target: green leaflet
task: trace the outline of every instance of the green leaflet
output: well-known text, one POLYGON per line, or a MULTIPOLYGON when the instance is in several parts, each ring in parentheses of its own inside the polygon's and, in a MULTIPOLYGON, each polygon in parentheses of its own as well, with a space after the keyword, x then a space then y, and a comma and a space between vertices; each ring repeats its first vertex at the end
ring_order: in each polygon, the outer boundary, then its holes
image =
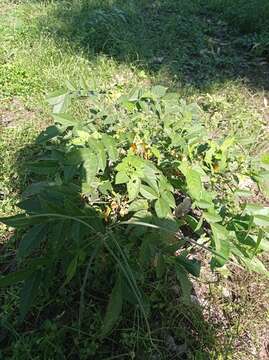
POLYGON ((75 121, 71 115, 67 114, 62 114, 54 113, 53 115, 54 121, 56 124, 60 124, 61 125, 65 128, 74 127, 78 125, 79 125, 79 123, 75 121))
POLYGON ((235 195, 239 197, 248 197, 252 195, 252 192, 249 190, 237 190, 234 192, 234 196, 235 195))
POLYGON ((191 294, 192 288, 192 284, 185 269, 180 265, 178 264, 177 263, 175 268, 176 270, 176 275, 178 280, 180 284, 182 295, 182 301, 187 305, 191 304, 190 303, 191 294))
POLYGON ((51 220, 47 217, 37 217, 27 216, 23 214, 21 215, 17 215, 6 218, 0 218, 0 222, 1 222, 9 226, 16 228, 25 227, 31 225, 42 223, 50 221, 51 220))
POLYGON ((64 285, 68 284, 75 275, 77 270, 79 257, 79 254, 75 255, 69 264, 66 273, 66 279, 64 283, 64 285))
POLYGON ((131 180, 130 179, 126 174, 124 171, 120 171, 116 174, 115 181, 116 186, 118 184, 122 184, 127 183, 131 180))
POLYGON ((229 148, 234 144, 235 140, 233 137, 229 138, 229 137, 225 139, 220 147, 221 151, 225 153, 226 153, 229 148))
POLYGON ((166 264, 164 258, 165 257, 161 254, 160 253, 157 257, 156 273, 157 277, 157 278, 161 279, 164 275, 166 270, 166 264))
POLYGON ((53 187, 57 185, 56 182, 44 181, 40 181, 42 182, 36 182, 28 186, 24 192, 23 191, 22 197, 24 198, 41 193, 41 192, 49 187, 53 187))
POLYGON ((141 89, 139 88, 134 88, 129 92, 128 96, 128 100, 132 102, 134 101, 138 101, 140 97, 141 93, 141 89))
POLYGON ((168 203, 161 197, 160 198, 156 200, 155 205, 155 210, 158 217, 162 218, 166 218, 170 213, 170 207, 168 203))
POLYGON ((43 240, 46 235, 46 231, 47 225, 45 224, 41 224, 33 226, 25 235, 24 235, 19 244, 18 252, 17 256, 20 258, 24 257, 29 255, 32 250, 40 245, 41 241, 43 240))
POLYGON ((102 182, 98 185, 98 189, 103 195, 107 195, 113 191, 113 188, 111 182, 108 180, 106 180, 102 182))
POLYGON ((145 168, 144 169, 144 173, 145 177, 143 179, 144 182, 151 188, 156 192, 159 193, 159 190, 157 182, 157 177, 155 173, 151 174, 152 175, 147 174, 147 172, 145 168))
POLYGON ((174 191, 174 189, 172 185, 170 184, 168 180, 164 175, 160 174, 159 177, 159 188, 160 192, 164 193, 167 192, 165 193, 170 193, 174 191))
POLYGON ((249 214, 247 215, 253 216, 253 221, 255 225, 262 227, 269 228, 269 207, 256 204, 249 204, 245 206, 244 213, 249 214))
POLYGON ((215 244, 215 248, 217 252, 220 256, 215 256, 216 263, 220 266, 223 266, 227 261, 229 257, 230 251, 229 237, 229 233, 227 229, 221 225, 217 224, 211 224, 211 227, 213 235, 213 240, 215 244))
POLYGON ((103 134, 102 137, 102 141, 106 149, 108 156, 111 161, 116 161, 118 158, 118 151, 116 146, 115 141, 112 137, 106 134, 103 134))
POLYGON ((182 255, 175 257, 175 262, 176 264, 180 264, 180 266, 184 267, 186 271, 196 277, 199 277, 200 273, 201 263, 195 259, 189 259, 182 255))
POLYGON ((269 228, 269 216, 261 215, 255 215, 254 218, 254 223, 258 226, 262 227, 269 228))
POLYGON ((28 270, 13 272, 3 276, 3 277, 0 278, 0 288, 8 286, 13 285, 26 279, 29 278, 35 269, 28 269, 28 270))
POLYGON ((145 185, 141 185, 140 190, 141 195, 147 199, 152 200, 156 199, 158 198, 158 194, 154 189, 149 186, 145 185))
POLYGON ((98 166, 101 171, 104 171, 106 167, 107 161, 107 159, 104 145, 100 142, 97 142, 96 147, 97 156, 98 162, 98 166))
POLYGON ((96 154, 91 152, 88 157, 87 160, 85 160, 83 164, 83 169, 84 167, 87 182, 91 182, 94 178, 96 175, 98 171, 98 159, 96 155, 96 154))
POLYGON ((20 302, 20 312, 19 321, 22 322, 31 307, 32 306, 39 291, 39 287, 41 282, 42 275, 40 270, 30 275, 30 277, 25 280, 21 291, 20 302))
POLYGON ((258 204, 248 204, 245 206, 244 213, 245 213, 249 215, 255 216, 260 215, 265 216, 269 216, 269 207, 260 205, 258 204))
POLYGON ((94 139, 92 138, 88 138, 86 141, 90 147, 91 151, 95 153, 98 160, 98 169, 102 171, 102 172, 105 170, 107 162, 107 157, 105 147, 103 143, 99 140, 94 139))
POLYGON ((47 99, 48 103, 53 106, 53 113, 55 113, 56 114, 65 112, 70 104, 70 100, 71 100, 69 92, 64 91, 58 91, 51 94, 50 95, 47 99))
POLYGON ((269 272, 268 270, 262 262, 261 260, 260 260, 256 257, 255 257, 251 259, 245 258, 243 260, 249 270, 254 271, 260 274, 265 275, 268 279, 269 277, 269 272))
POLYGON ((261 157, 261 164, 264 169, 269 170, 269 153, 265 153, 267 154, 263 154, 261 157))
POLYGON ((172 193, 168 191, 165 191, 161 192, 161 197, 172 209, 176 206, 174 197, 172 193))
POLYGON ((28 170, 35 174, 44 175, 53 175, 57 172, 58 168, 58 162, 53 160, 42 160, 40 161, 32 162, 28 164, 28 170))
POLYGON ((204 219, 209 223, 217 223, 222 221, 222 217, 219 215, 215 213, 204 212, 203 215, 204 219))
POLYGON ((48 126, 45 131, 41 132, 39 136, 37 138, 36 143, 38 144, 42 144, 52 139, 61 134, 60 130, 55 126, 48 126))
POLYGON ((134 201, 129 205, 129 212, 136 212, 140 210, 147 210, 148 208, 148 204, 147 200, 142 199, 138 199, 134 201))
POLYGON ((187 223, 193 231, 198 233, 200 235, 204 232, 201 229, 201 223, 200 225, 201 218, 199 222, 198 223, 197 219, 190 215, 186 215, 185 218, 187 223))
POLYGON ((151 243, 151 239, 148 237, 144 237, 141 244, 139 254, 139 261, 142 266, 147 266, 149 265, 152 258, 153 253, 151 243))
POLYGON ((261 172, 258 177, 258 181, 259 185, 260 186, 262 191, 265 196, 269 197, 269 171, 267 170, 268 171, 261 172))
POLYGON ((104 319, 104 323, 102 331, 102 335, 104 336, 108 334, 112 329, 115 324, 118 320, 120 316, 122 309, 123 301, 122 286, 122 282, 121 277, 122 276, 118 275, 116 282, 112 290, 109 301, 106 311, 106 314, 104 319))
POLYGON ((129 198, 129 201, 133 201, 138 195, 140 190, 141 180, 137 178, 133 178, 135 179, 131 179, 127 184, 127 190, 129 198))
POLYGON ((162 97, 166 94, 167 88, 163 86, 159 85, 155 85, 157 86, 153 86, 151 90, 152 93, 158 97, 162 97))
POLYGON ((204 191, 203 186, 201 180, 201 176, 197 171, 190 169, 188 169, 185 174, 186 178, 187 186, 190 194, 192 198, 199 201, 202 197, 203 191, 204 191))

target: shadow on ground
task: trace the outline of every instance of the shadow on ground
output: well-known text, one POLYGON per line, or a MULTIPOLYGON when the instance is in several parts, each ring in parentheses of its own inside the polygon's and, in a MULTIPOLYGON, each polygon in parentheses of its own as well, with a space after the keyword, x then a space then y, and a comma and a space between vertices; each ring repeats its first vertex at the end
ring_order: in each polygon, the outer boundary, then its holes
POLYGON ((85 52, 89 58, 104 54, 118 61, 130 63, 153 73, 168 74, 171 80, 180 86, 190 85, 199 88, 206 88, 230 79, 242 79, 255 88, 268 88, 269 69, 267 59, 256 57, 253 47, 256 35, 250 34, 243 35, 235 28, 227 25, 222 15, 207 10, 202 4, 201 0, 185 0, 177 1, 169 0, 143 1, 100 0, 86 1, 57 1, 49 5, 47 14, 39 19, 39 30, 61 42, 65 40, 67 44, 85 52))

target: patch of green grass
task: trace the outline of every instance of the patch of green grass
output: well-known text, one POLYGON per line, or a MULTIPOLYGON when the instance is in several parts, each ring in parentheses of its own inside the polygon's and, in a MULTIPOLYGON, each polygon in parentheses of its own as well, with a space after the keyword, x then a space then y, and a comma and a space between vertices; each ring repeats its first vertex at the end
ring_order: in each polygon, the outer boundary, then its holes
MULTIPOLYGON (((264 31, 268 26, 267 2, 262 0, 253 2, 208 0, 201 5, 201 1, 98 1, 16 1, 0 0, 0 98, 11 105, 0 107, 0 215, 8 215, 18 211, 14 206, 30 179, 26 177, 24 170, 25 164, 38 149, 32 145, 37 134, 46 122, 50 122, 49 110, 45 98, 47 94, 62 87, 67 79, 78 82, 82 71, 86 71, 98 88, 107 90, 113 87, 110 97, 116 99, 123 88, 126 93, 133 86, 152 83, 160 83, 178 92, 184 99, 196 101, 204 113, 207 126, 214 136, 220 134, 239 134, 251 142, 247 149, 256 155, 268 145, 268 123, 265 117, 268 111, 263 100, 268 96, 264 89, 268 84, 268 67, 254 57, 266 54, 268 37, 264 31), (14 116, 19 107, 14 98, 31 111, 21 110, 9 126, 3 125, 3 120, 14 116), (242 35, 239 30, 254 31, 258 34, 242 35)), ((86 311, 87 332, 79 334, 77 320, 78 292, 71 287, 66 292, 52 299, 45 298, 33 310, 34 323, 30 317, 24 327, 18 326, 16 316, 19 298, 18 289, 1 290, 2 327, 4 331, 1 341, 2 357, 6 359, 99 359, 112 359, 114 354, 121 352, 126 359, 132 359, 135 351, 143 359, 143 351, 150 346, 148 337, 142 329, 141 320, 135 314, 126 316, 124 332, 119 329, 117 341, 109 338, 104 348, 100 349, 100 342, 91 336, 100 325, 102 318, 94 318, 92 308, 106 299, 108 294, 97 292, 89 295, 86 311)), ((219 301, 228 316, 228 329, 223 332, 221 320, 213 328, 203 317, 199 311, 183 307, 171 292, 172 284, 167 288, 161 284, 154 284, 155 312, 151 320, 156 329, 155 344, 164 349, 160 356, 155 353, 146 355, 148 359, 168 359, 165 339, 169 334, 180 344, 187 343, 190 359, 223 359, 229 349, 231 359, 241 359, 245 355, 248 344, 240 350, 236 349, 237 341, 254 324, 261 328, 266 325, 255 315, 256 304, 246 302, 256 291, 249 290, 244 298, 245 304, 239 318, 236 306, 231 308, 217 288, 213 302, 219 301), (237 331, 236 326, 240 320, 242 331, 237 331)), ((11 236, 11 241, 3 248, 0 268, 6 270, 14 256, 14 245, 17 240, 2 227, 3 240, 11 236)), ((75 106, 74 112, 87 118, 87 109, 75 106)), ((246 283, 260 283, 257 279, 247 278, 241 286, 246 288, 246 283)), ((55 285, 55 291, 62 286, 61 279, 55 285)), ((238 303, 243 290, 237 289, 238 303)))
MULTIPOLYGON (((77 295, 75 289, 66 289, 55 298, 45 299, 36 306, 32 313, 32 317, 38 320, 34 325, 30 318, 26 321, 24 326, 19 328, 15 323, 14 314, 16 315, 18 291, 14 288, 5 295, 6 305, 1 307, 2 311, 2 319, 1 324, 4 332, 2 343, 6 340, 6 345, 2 347, 2 356, 6 359, 16 360, 40 359, 72 359, 77 357, 82 360, 93 358, 99 360, 118 358, 129 359, 135 358, 156 359, 174 359, 171 350, 174 341, 178 347, 178 351, 187 352, 189 359, 207 359, 212 353, 212 358, 220 351, 215 343, 214 328, 209 324, 203 321, 201 311, 195 306, 187 307, 179 303, 177 295, 171 290, 172 284, 166 287, 163 283, 151 283, 156 289, 152 288, 153 314, 151 319, 153 347, 148 335, 145 331, 143 322, 137 310, 131 311, 131 308, 126 308, 118 328, 116 328, 112 338, 108 336, 105 341, 96 336, 95 332, 102 324, 102 300, 106 297, 101 288, 97 291, 89 294, 90 298, 85 307, 84 331, 79 330, 76 315, 76 310, 79 305, 76 299, 77 295), (100 316, 93 315, 100 312, 100 316)), ((57 292, 57 286, 61 286, 60 280, 54 287, 57 292)), ((108 274, 104 273, 104 279, 108 274)))
MULTIPOLYGON (((263 70, 256 69, 252 74, 253 65, 248 60, 248 51, 237 44, 241 36, 212 18, 199 14, 200 9, 196 2, 185 2, 179 6, 168 1, 162 2, 157 1, 150 5, 142 1, 134 3, 98 1, 88 3, 83 0, 78 2, 36 2, 29 1, 7 6, 8 11, 3 10, 2 18, 4 22, 0 32, 1 42, 3 46, 0 55, 1 72, 0 79, 0 93, 4 98, 18 96, 33 104, 41 105, 43 109, 48 109, 44 101, 46 94, 62 87, 66 80, 78 80, 82 68, 86 68, 99 88, 107 88, 115 83, 126 88, 143 83, 162 83, 176 89, 185 98, 191 97, 196 101, 201 95, 210 107, 223 89, 230 95, 222 98, 221 116, 226 119, 221 126, 227 133, 242 130, 242 122, 246 137, 252 132, 254 122, 257 133, 263 126, 261 112, 257 105, 254 113, 255 121, 248 119, 254 107, 247 101, 241 101, 241 94, 245 95, 249 87, 245 79, 259 86, 259 81, 264 78, 263 70), (234 115, 240 122, 231 119, 234 115), (250 123, 252 131, 247 131, 250 123), (111 23, 110 16, 114 19, 111 23)), ((263 96, 262 92, 258 89, 255 96, 263 96)))
POLYGON ((218 84, 211 88, 211 91, 205 94, 201 94, 198 99, 195 95, 193 99, 197 101, 207 118, 206 123, 207 127, 211 129, 213 136, 218 136, 221 134, 233 134, 239 137, 245 145, 245 149, 255 156, 266 150, 268 146, 268 136, 267 121, 263 114, 264 106, 264 100, 263 93, 259 94, 248 88, 240 81, 236 80, 232 81, 230 80, 222 84, 218 84))
POLYGON ((238 29, 245 35, 241 41, 251 48, 256 55, 269 57, 269 4, 267 0, 251 0, 247 1, 241 0, 199 0, 202 5, 210 11, 211 11, 215 14, 217 13, 219 18, 225 20, 238 29))
MULTIPOLYGON (((204 292, 205 299, 211 298, 210 303, 212 308, 205 311, 205 318, 211 318, 211 321, 220 321, 218 326, 222 325, 222 329, 218 331, 220 343, 224 344, 224 351, 219 359, 240 360, 245 357, 249 360, 253 360, 266 358, 267 351, 266 347, 268 343, 269 315, 268 308, 264 308, 264 304, 268 304, 269 296, 267 289, 268 287, 268 280, 260 277, 258 281, 253 274, 247 274, 242 270, 231 267, 230 270, 226 269, 221 270, 222 276, 220 281, 209 285, 208 292, 204 292)), ((265 261, 268 267, 268 256, 265 261)))
MULTIPOLYGON (((126 65, 121 65, 112 60, 102 56, 97 59, 90 61, 84 53, 83 49, 73 48, 68 42, 62 41, 55 42, 48 34, 42 34, 39 28, 38 21, 39 17, 44 16, 49 16, 49 10, 55 6, 53 4, 35 3, 27 2, 18 5, 8 6, 4 12, 0 15, 4 20, 3 24, 0 30, 0 37, 2 46, 0 54, 1 75, 0 76, 0 97, 5 98, 20 97, 25 100, 40 104, 44 107, 44 98, 48 93, 61 87, 67 79, 72 80, 78 80, 81 72, 81 68, 87 67, 87 70, 92 73, 93 78, 104 86, 108 86, 110 82, 117 81, 115 78, 120 74, 121 81, 126 83, 125 76, 134 83, 137 81, 134 69, 126 65)), ((142 72, 142 77, 146 75, 142 72)))
POLYGON ((222 15, 235 26, 238 27, 242 31, 248 33, 255 32, 260 33, 268 31, 269 25, 269 4, 267 0, 251 0, 247 1, 241 0, 200 0, 204 5, 211 9, 215 11, 219 11, 221 16, 222 15))
POLYGON ((7 214, 11 214, 18 211, 15 207, 20 195, 20 191, 26 187, 29 180, 24 172, 24 165, 25 161, 29 161, 34 153, 34 149, 33 142, 38 133, 38 130, 34 124, 30 123, 31 124, 13 124, 15 127, 10 127, 0 128, 0 181, 1 197, 0 216, 3 216, 7 214))

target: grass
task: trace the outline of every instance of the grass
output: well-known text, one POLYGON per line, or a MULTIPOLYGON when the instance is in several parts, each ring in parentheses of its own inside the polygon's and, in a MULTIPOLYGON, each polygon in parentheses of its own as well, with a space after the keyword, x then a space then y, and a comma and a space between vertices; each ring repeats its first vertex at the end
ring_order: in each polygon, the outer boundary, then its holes
POLYGON ((251 0, 247 2, 240 0, 232 1, 234 0, 211 0, 205 1, 201 0, 202 3, 210 9, 217 11, 221 11, 227 20, 237 27, 244 33, 264 33, 268 31, 269 19, 268 20, 269 12, 269 3, 265 0, 255 1, 257 0, 251 0), (237 9, 240 8, 240 11, 237 9))
MULTIPOLYGON (((268 33, 264 30, 268 24, 268 6, 266 1, 240 1, 198 0, 177 2, 170 0, 148 2, 144 1, 97 0, 51 1, 0 1, 0 216, 17 212, 15 205, 25 187, 30 180, 24 172, 24 164, 38 149, 32 144, 38 132, 50 122, 49 107, 45 100, 47 94, 64 86, 66 80, 78 81, 82 72, 86 71, 93 84, 102 89, 109 89, 116 85, 110 97, 117 97, 120 93, 136 85, 161 83, 175 90, 188 101, 196 101, 203 112, 204 121, 213 134, 240 134, 246 141, 246 150, 256 155, 268 148, 268 126, 269 110, 267 105, 269 72, 268 59, 268 33)), ((227 279, 210 285, 206 273, 203 287, 208 306, 204 313, 194 307, 187 308, 178 302, 174 293, 162 284, 155 284, 155 315, 161 314, 161 319, 155 320, 156 344, 167 348, 167 337, 171 336, 179 345, 187 345, 189 359, 257 359, 266 339, 262 329, 269 327, 266 318, 266 285, 262 279, 256 279, 237 272, 232 272, 227 279), (260 306, 253 300, 253 293, 259 293, 260 306), (222 293, 227 291, 233 294, 226 297, 222 293)), ((78 304, 76 290, 72 289, 47 303, 40 303, 24 327, 17 325, 15 316, 18 302, 18 289, 1 290, 2 330, 0 337, 0 358, 7 359, 113 359, 113 354, 122 354, 122 359, 143 358, 144 354, 139 352, 150 347, 149 340, 139 324, 140 319, 134 316, 135 325, 127 318, 125 331, 118 331, 117 343, 111 338, 104 344, 91 336, 100 324, 101 318, 91 318, 92 311, 102 294, 96 293, 87 305, 87 331, 79 335, 74 310, 78 304), (74 308, 68 308, 66 296, 71 297, 74 308)), ((14 258, 14 244, 17 240, 9 230, 1 227, 1 267, 4 271, 9 260, 14 258)), ((155 353, 146 356, 151 359, 173 358, 163 349, 161 357, 155 353)), ((75 111, 86 115, 85 109, 77 107, 75 111)))

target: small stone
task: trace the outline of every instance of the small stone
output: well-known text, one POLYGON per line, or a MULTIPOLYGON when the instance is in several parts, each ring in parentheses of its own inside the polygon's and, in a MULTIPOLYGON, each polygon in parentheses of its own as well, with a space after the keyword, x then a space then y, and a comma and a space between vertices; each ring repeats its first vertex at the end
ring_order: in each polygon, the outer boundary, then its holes
POLYGON ((200 307, 201 304, 197 296, 195 295, 191 295, 191 302, 196 305, 199 305, 200 307))
POLYGON ((164 57, 162 56, 158 56, 160 57, 153 57, 151 61, 151 63, 156 64, 162 64, 162 63, 164 59, 164 57))
POLYGON ((224 287, 222 290, 222 293, 225 298, 231 298, 232 295, 230 290, 224 287))

